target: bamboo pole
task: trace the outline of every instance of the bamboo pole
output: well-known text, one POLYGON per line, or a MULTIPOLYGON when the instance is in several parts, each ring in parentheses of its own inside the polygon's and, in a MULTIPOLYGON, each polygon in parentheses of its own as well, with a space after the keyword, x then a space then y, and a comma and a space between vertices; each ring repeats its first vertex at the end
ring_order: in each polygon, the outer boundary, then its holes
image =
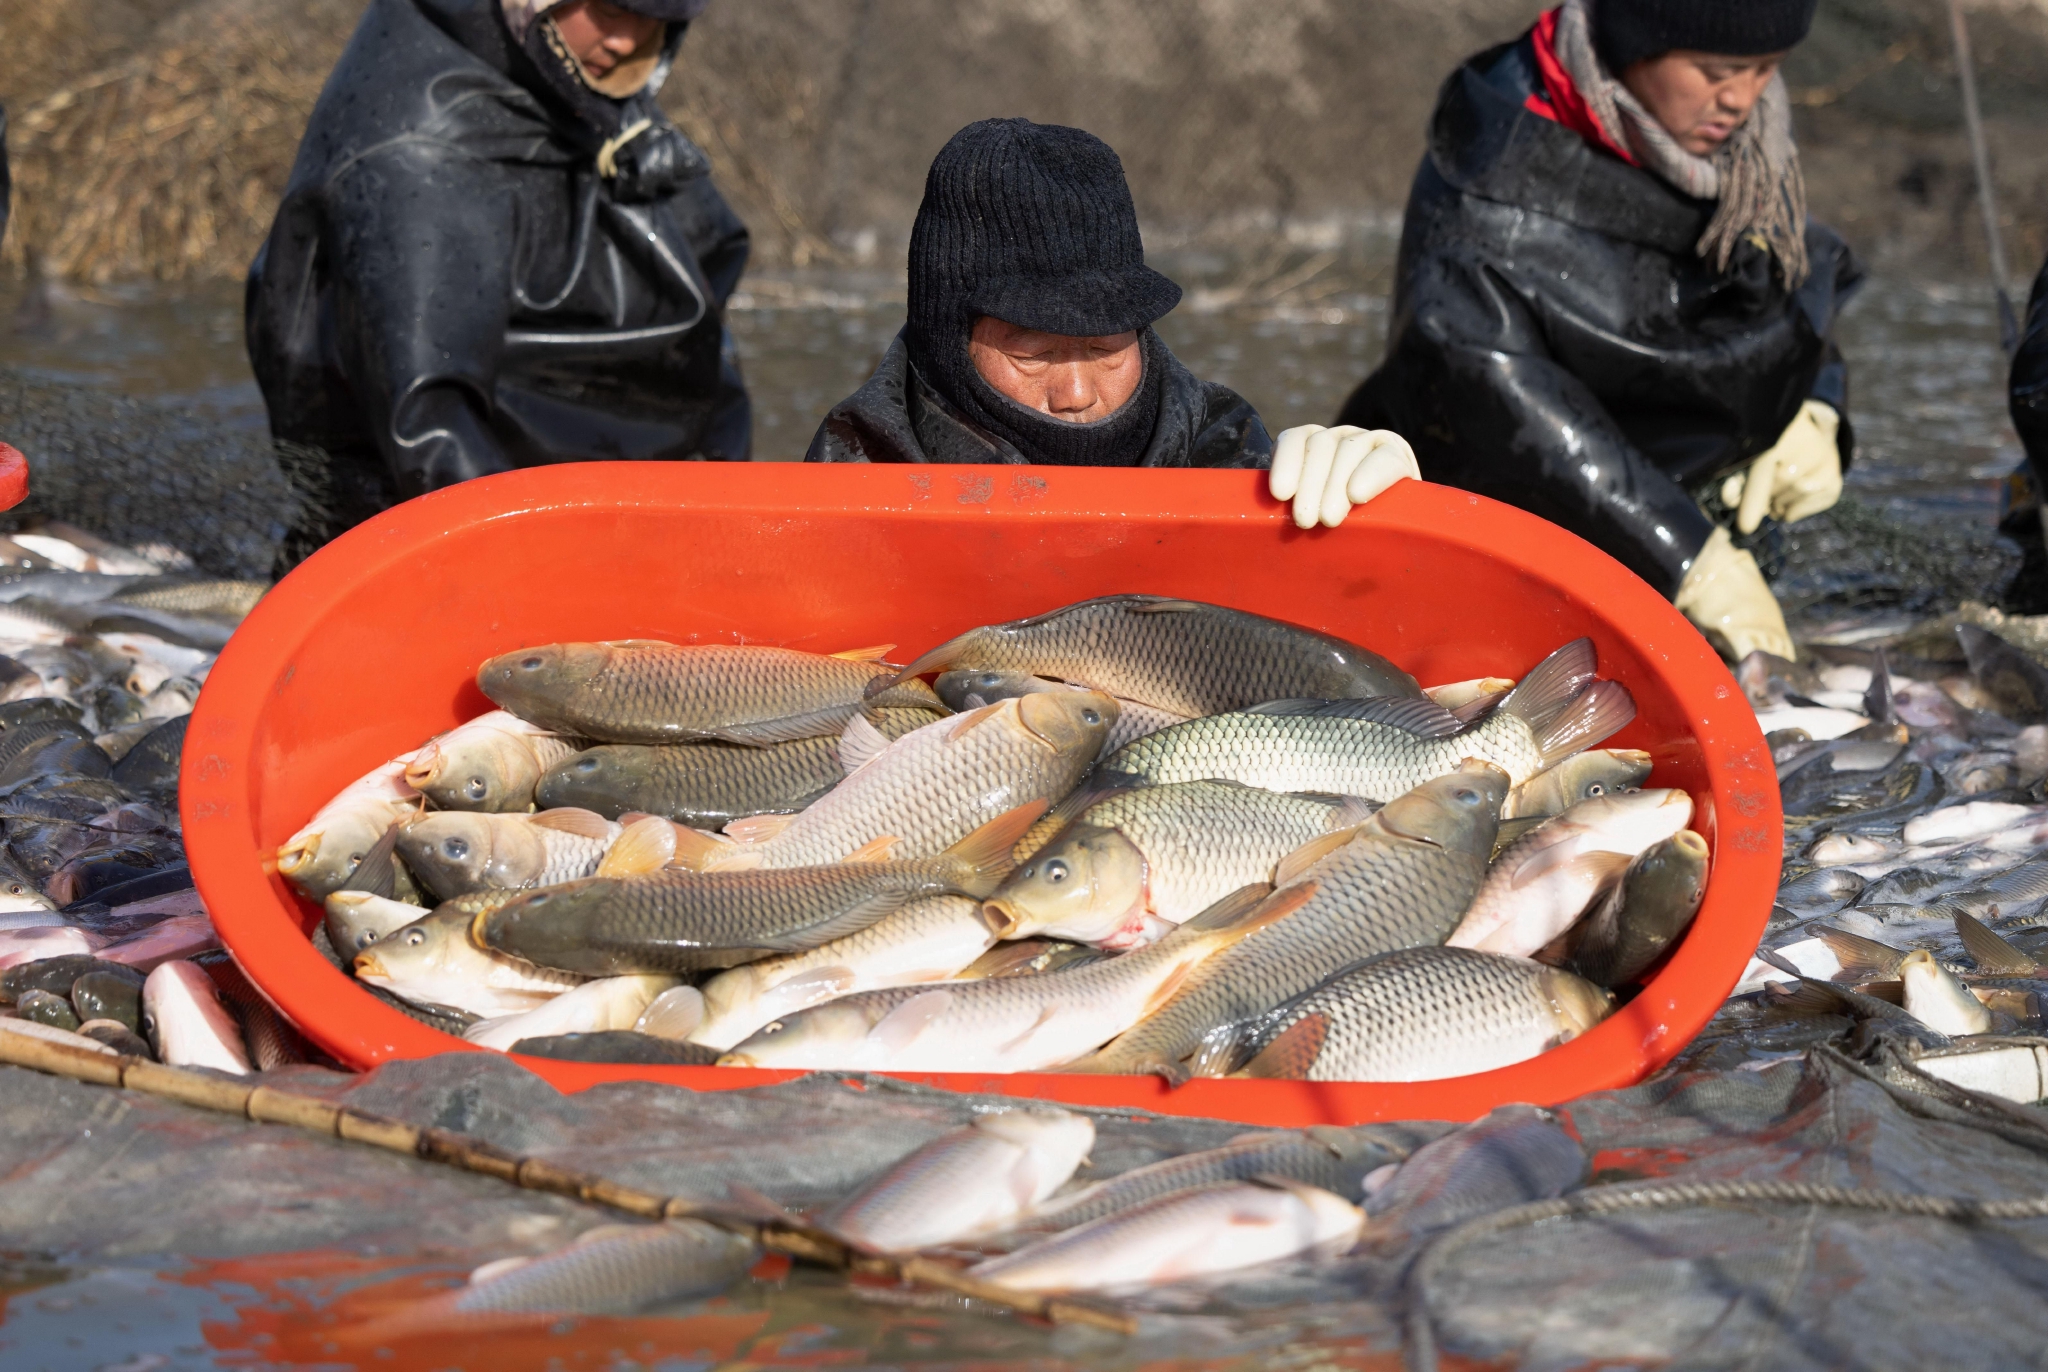
POLYGON ((727 1230, 792 1259, 845 1272, 929 1287, 1058 1324, 1081 1324, 1127 1335, 1137 1330, 1133 1316, 1074 1297, 1016 1291, 970 1278, 955 1264, 927 1257, 892 1258, 858 1253, 830 1235, 795 1218, 774 1220, 632 1187, 544 1159, 515 1155, 481 1140, 448 1130, 417 1127, 393 1118, 243 1080, 213 1076, 114 1053, 95 1051, 0 1030, 0 1062, 84 1083, 132 1090, 202 1109, 366 1145, 648 1219, 693 1219, 727 1230))

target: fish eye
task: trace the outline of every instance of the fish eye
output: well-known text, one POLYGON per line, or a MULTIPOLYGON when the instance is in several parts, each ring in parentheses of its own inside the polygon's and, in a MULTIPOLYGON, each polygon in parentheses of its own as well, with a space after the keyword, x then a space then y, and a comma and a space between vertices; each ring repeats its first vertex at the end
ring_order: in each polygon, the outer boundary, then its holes
POLYGON ((763 1035, 773 1034, 781 1032, 785 1027, 783 1022, 778 1020, 770 1023, 759 1032, 763 1035))
POLYGON ((1596 798, 1602 796, 1606 793, 1606 787, 1601 783, 1596 782, 1589 785, 1586 789, 1586 794, 1588 798, 1596 798))
POLYGON ((405 935, 408 946, 418 947, 425 942, 425 932, 414 928, 405 935))
POLYGON ((452 837, 444 841, 442 848, 444 855, 450 859, 458 861, 466 859, 470 851, 470 846, 467 840, 459 837, 452 837))
POLYGON ((574 769, 580 772, 587 773, 597 770, 598 762, 596 758, 586 756, 578 759, 574 765, 574 769))
POLYGON ((531 655, 521 660, 520 667, 526 670, 535 670, 542 666, 543 658, 538 655, 531 655))
POLYGON ((486 796, 488 788, 485 779, 481 777, 473 777, 465 784, 465 793, 470 799, 482 801, 486 796))
POLYGON ((1454 797, 1460 804, 1470 805, 1479 803, 1480 797, 1477 792, 1469 788, 1460 788, 1453 793, 1454 797))
POLYGON ((994 672, 986 672, 978 675, 973 679, 976 685, 992 688, 1001 685, 1001 678, 999 674, 994 672))
POLYGON ((1050 883, 1056 884, 1065 880, 1069 873, 1068 865, 1062 861, 1056 859, 1046 862, 1045 867, 1045 879, 1050 883))
POLYGON ((539 892, 527 898, 525 903, 530 907, 545 903, 552 898, 551 893, 539 892))
POLYGON ((1091 707, 1082 709, 1081 716, 1084 723, 1091 726, 1101 722, 1100 712, 1091 707))

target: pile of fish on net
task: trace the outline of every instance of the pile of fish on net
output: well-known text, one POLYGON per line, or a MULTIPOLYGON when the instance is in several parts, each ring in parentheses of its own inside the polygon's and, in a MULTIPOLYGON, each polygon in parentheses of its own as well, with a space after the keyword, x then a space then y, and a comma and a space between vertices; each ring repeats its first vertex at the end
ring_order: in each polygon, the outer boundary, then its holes
POLYGON ((0 538, 0 945, 0 1024, 12 1030, 151 1056, 194 1005, 218 1008, 216 981, 282 1044, 291 1035, 222 953, 185 865, 177 811, 178 769, 187 719, 215 656, 268 583, 201 577, 182 553, 169 547, 123 548, 69 525, 49 522, 0 538))
POLYGON ((513 651, 481 664, 477 683, 500 708, 387 763, 335 797, 278 851, 278 870, 328 911, 320 936, 365 985, 476 1044, 556 1058, 845 1070, 1072 1071, 1400 1082, 1463 1075, 1531 1058, 1597 1024, 1683 930, 1703 895, 1707 853, 1683 791, 1646 789, 1647 755, 1593 748, 1634 716, 1627 690, 1597 677, 1591 642, 1567 643, 1527 674, 1423 689, 1369 649, 1256 615, 1161 597, 1121 595, 968 632, 898 669, 861 650, 835 657, 765 647, 566 643, 513 651))
POLYGON ((1728 1006, 1685 1056, 1688 1065, 1733 1066, 1798 1055, 1817 1043, 1882 1036, 1911 1046, 1929 1072, 2029 1103, 2048 1095, 2048 1046, 2037 1037, 2048 1020, 2048 917, 2048 666, 2048 624, 1967 603, 1959 613, 1912 625, 1871 621, 1808 641, 1801 664, 1754 653, 1736 671, 1773 751, 1786 818, 1785 866, 1768 933, 1728 1006))

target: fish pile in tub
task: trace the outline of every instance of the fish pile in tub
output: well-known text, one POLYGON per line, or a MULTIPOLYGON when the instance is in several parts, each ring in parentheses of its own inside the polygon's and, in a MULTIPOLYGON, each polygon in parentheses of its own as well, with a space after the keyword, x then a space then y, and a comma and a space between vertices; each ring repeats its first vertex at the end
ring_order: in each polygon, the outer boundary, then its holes
POLYGON ((187 718, 216 655, 268 584, 203 577, 175 548, 124 548, 54 521, 0 538, 0 907, 0 1030, 108 1050, 249 1070, 252 1062, 296 1059, 293 1035, 225 958, 185 866, 177 815, 178 766, 187 718))
POLYGON ((898 669, 861 650, 833 656, 762 647, 623 642, 524 647, 481 664, 477 684, 499 708, 392 760, 342 791, 278 851, 277 870, 327 911, 316 937, 369 988, 475 1044, 559 1058, 843 1070, 1092 1072, 1398 1082, 1455 1076, 1524 1060, 1589 1029, 1636 983, 1697 911, 1707 862, 1684 791, 1646 788, 1648 756, 1596 747, 1634 715, 1627 690, 1598 676, 1591 642, 1566 643, 1525 675, 1424 689, 1386 658, 1319 632, 1212 605, 1135 595, 1099 599, 966 633, 898 669))
MULTIPOLYGON (((1769 931, 1719 1028, 1733 1030, 1745 1055, 1795 1050, 1846 1025, 1874 1023, 1925 1048, 1995 1050, 2002 1037, 2038 1035, 2048 1020, 2048 839, 2048 674, 2041 657, 2048 620, 2010 619, 1979 605, 1917 625, 1846 625, 1807 644, 1800 664, 1753 653, 1736 672, 1772 747, 1786 814, 1786 867, 1769 931)), ((2011 1091, 2029 1100, 2041 1095, 2031 1057, 2011 1091)), ((1997 1074, 1972 1083, 2006 1090, 1997 1074)))

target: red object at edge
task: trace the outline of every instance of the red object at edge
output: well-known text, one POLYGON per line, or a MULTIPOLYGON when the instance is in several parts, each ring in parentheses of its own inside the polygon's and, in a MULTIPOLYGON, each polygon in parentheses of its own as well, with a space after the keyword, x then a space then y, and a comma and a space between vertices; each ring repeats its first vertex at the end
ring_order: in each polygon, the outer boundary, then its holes
MULTIPOLYGON (((1560 644, 1589 634, 1602 672, 1633 692, 1639 715, 1609 746, 1649 749, 1655 784, 1687 789, 1713 856, 1709 888, 1693 928, 1641 994, 1590 1033, 1521 1065, 1449 1080, 1404 1085, 1205 1079, 1171 1091, 1159 1079, 1036 1072, 902 1075, 941 1088, 1287 1126, 1394 1119, 1471 1119, 1506 1101, 1548 1104, 1636 1082, 1674 1056, 1718 1009, 1754 951, 1776 895, 1783 827, 1773 764, 1743 693, 1697 632, 1657 593, 1597 548, 1532 515, 1456 489, 1403 481, 1333 530, 1297 530, 1258 472, 867 465, 581 463, 525 469, 469 481, 386 510, 313 555, 261 601, 219 657, 192 716, 182 761, 181 806, 192 873, 225 943, 256 986, 322 1048, 353 1068, 473 1048, 385 1006, 321 958, 307 938, 323 913, 274 873, 275 848, 350 781, 492 705, 473 685, 476 664, 499 652, 545 642, 610 639, 769 643, 822 651, 889 642, 913 654, 967 629, 1106 594, 1144 592, 1216 602, 1301 623, 1372 646, 1430 685, 1527 670, 1560 644)), ((571 1063, 521 1057, 518 1061, 566 1091, 620 1079, 651 1079, 704 1091, 762 1086, 800 1075, 792 1071, 571 1063)))
POLYGON ((1561 124, 1597 147, 1633 166, 1638 164, 1632 152, 1614 141, 1595 117, 1575 83, 1556 55, 1555 40, 1558 10, 1552 9, 1540 15, 1532 30, 1531 39, 1537 65, 1545 89, 1542 95, 1531 94, 1525 102, 1525 109, 1561 124))
POLYGON ((22 452, 0 441, 0 510, 11 509, 24 501, 29 493, 29 471, 27 462, 22 452))

